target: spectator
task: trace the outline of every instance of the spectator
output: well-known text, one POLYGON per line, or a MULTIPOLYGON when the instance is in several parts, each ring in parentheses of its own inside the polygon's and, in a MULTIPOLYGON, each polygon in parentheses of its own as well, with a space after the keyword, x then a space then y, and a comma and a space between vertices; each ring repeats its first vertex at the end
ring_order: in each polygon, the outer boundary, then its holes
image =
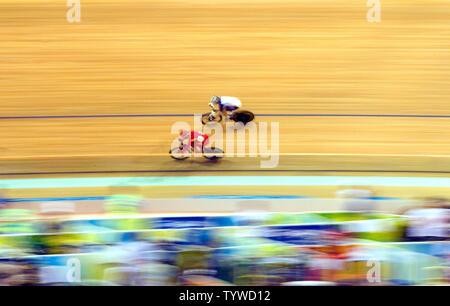
POLYGON ((405 212, 405 215, 410 218, 406 233, 407 240, 412 241, 437 241, 448 240, 449 234, 448 230, 449 218, 449 212, 448 205, 445 200, 439 199, 431 199, 422 207, 411 209, 405 212))
POLYGON ((349 188, 337 191, 336 196, 343 199, 344 203, 344 208, 346 211, 355 212, 357 211, 362 212, 371 212, 375 210, 375 202, 372 198, 374 193, 369 189, 359 186, 350 186, 349 188))

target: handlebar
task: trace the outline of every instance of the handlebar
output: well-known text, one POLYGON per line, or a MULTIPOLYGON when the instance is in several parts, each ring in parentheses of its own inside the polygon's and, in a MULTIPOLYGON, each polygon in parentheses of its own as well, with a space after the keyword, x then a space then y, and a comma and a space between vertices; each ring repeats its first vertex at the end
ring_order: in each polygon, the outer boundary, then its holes
POLYGON ((210 103, 208 104, 211 109, 216 112, 218 111, 217 108, 216 110, 214 104, 210 103))

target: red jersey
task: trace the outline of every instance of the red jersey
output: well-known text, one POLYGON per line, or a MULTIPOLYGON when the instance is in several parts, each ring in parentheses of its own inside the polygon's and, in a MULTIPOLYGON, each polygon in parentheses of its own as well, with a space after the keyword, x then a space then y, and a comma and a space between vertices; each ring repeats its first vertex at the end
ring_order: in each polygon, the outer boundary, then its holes
POLYGON ((200 143, 201 141, 202 146, 204 146, 209 143, 209 139, 208 135, 200 133, 201 132, 191 131, 181 131, 179 136, 186 137, 189 132, 190 134, 190 138, 191 142, 200 143))

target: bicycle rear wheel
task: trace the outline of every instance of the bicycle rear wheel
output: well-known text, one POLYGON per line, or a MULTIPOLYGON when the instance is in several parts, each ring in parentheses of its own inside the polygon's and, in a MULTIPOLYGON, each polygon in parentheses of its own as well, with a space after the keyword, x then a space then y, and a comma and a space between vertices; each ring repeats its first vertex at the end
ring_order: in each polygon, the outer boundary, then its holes
POLYGON ((204 148, 203 152, 203 156, 208 159, 213 160, 214 160, 225 157, 224 156, 224 151, 218 148, 204 148))
POLYGON ((254 120, 255 116, 252 112, 244 110, 240 110, 242 111, 236 111, 231 114, 230 119, 236 122, 241 122, 244 124, 245 124, 253 120, 254 120))

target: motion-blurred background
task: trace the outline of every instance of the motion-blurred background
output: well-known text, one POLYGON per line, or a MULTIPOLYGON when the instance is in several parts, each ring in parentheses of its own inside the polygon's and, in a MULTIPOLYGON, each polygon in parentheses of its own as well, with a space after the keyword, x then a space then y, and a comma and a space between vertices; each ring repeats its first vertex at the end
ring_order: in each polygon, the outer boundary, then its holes
POLYGON ((366 1, 216 0, 131 1, 80 0, 81 21, 68 22, 66 1, 22 0, 0 0, 0 285, 206 285, 223 284, 248 285, 408 285, 449 283, 448 202, 450 195, 450 111, 448 82, 450 75, 450 2, 441 0, 381 0, 381 22, 368 22, 366 1), (206 113, 211 95, 237 96, 245 108, 256 114, 255 122, 279 123, 279 161, 277 168, 260 169, 260 157, 226 157, 214 163, 200 157, 176 162, 167 154, 175 137, 170 128, 177 120, 193 124, 193 114, 206 113))

